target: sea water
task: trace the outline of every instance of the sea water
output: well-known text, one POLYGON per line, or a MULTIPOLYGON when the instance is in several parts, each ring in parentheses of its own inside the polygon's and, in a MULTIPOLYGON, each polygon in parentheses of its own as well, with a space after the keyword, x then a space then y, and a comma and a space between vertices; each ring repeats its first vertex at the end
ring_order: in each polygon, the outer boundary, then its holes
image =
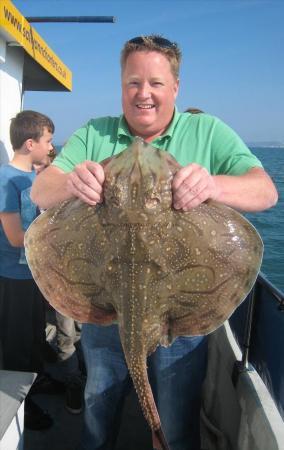
POLYGON ((266 148, 251 148, 251 150, 259 159, 262 163, 265 169, 273 180, 278 190, 279 198, 277 205, 272 208, 262 212, 245 214, 246 218, 253 224, 263 239, 264 245, 264 255, 261 270, 272 283, 279 289, 284 291, 284 148, 280 147, 274 147, 266 148))

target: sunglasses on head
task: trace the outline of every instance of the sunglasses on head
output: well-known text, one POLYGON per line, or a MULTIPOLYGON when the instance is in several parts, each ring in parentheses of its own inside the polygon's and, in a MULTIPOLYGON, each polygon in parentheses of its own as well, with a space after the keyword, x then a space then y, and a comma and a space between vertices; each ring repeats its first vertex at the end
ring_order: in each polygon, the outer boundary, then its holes
MULTIPOLYGON (((162 37, 156 36, 153 37, 149 36, 153 43, 161 47, 162 48, 176 48, 177 46, 178 45, 174 42, 172 42, 167 39, 162 37)), ((145 44, 144 38, 142 36, 138 36, 128 41, 128 43, 133 44, 141 45, 145 44)))

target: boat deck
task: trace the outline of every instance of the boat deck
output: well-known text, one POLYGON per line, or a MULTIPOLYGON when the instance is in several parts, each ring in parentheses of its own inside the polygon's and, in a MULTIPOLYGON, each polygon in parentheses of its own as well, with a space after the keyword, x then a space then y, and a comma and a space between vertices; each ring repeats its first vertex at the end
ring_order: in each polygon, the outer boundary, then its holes
MULTIPOLYGON (((46 408, 54 420, 54 424, 49 430, 39 431, 24 430, 24 450, 76 450, 80 441, 80 437, 83 423, 83 413, 76 415, 68 413, 64 406, 64 395, 38 395, 35 399, 41 407, 46 408)), ((115 450, 152 450, 151 441, 151 434, 140 410, 137 400, 135 392, 132 390, 126 400, 121 427, 115 450)))
MULTIPOLYGON (((24 434, 24 450, 77 450, 80 440, 83 423, 83 413, 76 415, 70 413, 65 409, 64 402, 64 394, 58 395, 35 395, 34 399, 40 407, 47 410, 55 422, 49 430, 37 431, 25 429, 24 434)), ((142 413, 135 390, 133 388, 127 397, 125 402, 120 430, 115 450, 152 450, 152 446, 151 433, 142 413)), ((53 344, 56 331, 54 321, 54 316, 51 309, 47 308, 47 340, 53 344)), ((57 370, 56 365, 47 365, 46 370, 52 375, 57 370)))

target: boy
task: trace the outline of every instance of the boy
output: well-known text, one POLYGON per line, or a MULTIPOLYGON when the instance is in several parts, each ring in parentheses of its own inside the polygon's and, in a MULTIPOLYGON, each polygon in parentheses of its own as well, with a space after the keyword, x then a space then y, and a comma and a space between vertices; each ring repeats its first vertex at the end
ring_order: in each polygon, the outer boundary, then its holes
MULTIPOLYGON (((37 211, 29 196, 30 189, 35 176, 33 165, 41 162, 53 148, 52 141, 55 126, 50 118, 38 112, 26 110, 19 113, 12 119, 10 127, 10 140, 15 154, 9 164, 0 166, 0 311, 0 343, 2 347, 2 365, 4 370, 30 371, 40 373, 44 369, 41 354, 41 347, 45 340, 45 312, 43 298, 32 277, 24 256, 24 234, 27 227, 36 217, 37 211)), ((41 410, 28 396, 25 405, 25 426, 32 429, 40 429, 49 428, 52 424, 52 420, 49 415, 41 410)))

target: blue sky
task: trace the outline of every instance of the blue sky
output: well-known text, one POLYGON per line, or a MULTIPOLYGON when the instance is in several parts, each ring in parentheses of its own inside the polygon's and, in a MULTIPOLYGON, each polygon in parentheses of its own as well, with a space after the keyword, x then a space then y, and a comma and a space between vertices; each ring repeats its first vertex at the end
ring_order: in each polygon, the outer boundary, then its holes
POLYGON ((219 117, 237 131, 245 141, 284 141, 284 4, 282 0, 259 1, 210 0, 134 0, 130 1, 86 0, 11 0, 23 15, 109 15, 117 17, 115 24, 33 24, 39 33, 73 73, 73 89, 72 93, 46 92, 29 92, 25 93, 24 108, 44 112, 54 120, 56 127, 54 143, 63 143, 73 132, 90 118, 105 115, 119 115, 121 110, 119 54, 123 43, 130 38, 142 34, 158 33, 180 44, 183 54, 183 60, 180 79, 181 85, 177 105, 181 111, 192 105, 219 117))

